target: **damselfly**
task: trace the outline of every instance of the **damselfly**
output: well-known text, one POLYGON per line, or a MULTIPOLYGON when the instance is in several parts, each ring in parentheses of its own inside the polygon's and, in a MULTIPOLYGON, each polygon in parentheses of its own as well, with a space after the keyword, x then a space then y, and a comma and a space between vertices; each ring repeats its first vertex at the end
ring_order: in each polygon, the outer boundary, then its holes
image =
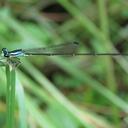
POLYGON ((0 61, 2 60, 6 60, 7 63, 12 65, 17 66, 20 62, 19 56, 20 57, 26 56, 39 55, 51 56, 55 55, 53 56, 58 55, 73 55, 75 54, 78 47, 78 43, 76 42, 72 42, 74 43, 68 43, 56 45, 43 48, 38 48, 28 49, 24 50, 26 49, 18 49, 11 51, 10 52, 7 48, 3 48, 2 51, 2 59, 0 61))
POLYGON ((26 50, 22 49, 18 49, 11 51, 10 52, 7 48, 3 48, 2 50, 2 54, 3 56, 8 58, 17 57, 27 56, 34 55, 45 55, 49 56, 56 55, 97 55, 97 56, 101 55, 99 56, 104 55, 110 55, 114 56, 119 55, 126 55, 127 57, 128 53, 97 53, 93 52, 89 53, 77 53, 76 51, 78 47, 79 43, 75 42, 72 43, 69 43, 57 45, 52 46, 44 48, 35 48, 26 50))
POLYGON ((76 42, 72 42, 74 43, 69 43, 57 45, 51 46, 44 48, 37 48, 25 50, 23 49, 19 49, 11 51, 7 51, 9 50, 7 48, 3 48, 2 51, 3 56, 8 58, 17 57, 27 56, 34 55, 49 55, 47 56, 56 55, 71 55, 75 54, 77 47, 78 49, 78 43, 76 42))
POLYGON ((11 62, 12 63, 16 62, 15 63, 17 64, 18 57, 26 56, 35 55, 42 55, 51 56, 55 55, 53 56, 58 55, 89 55, 104 56, 108 55, 115 56, 121 55, 128 56, 128 53, 97 53, 93 52, 87 53, 79 53, 78 54, 77 49, 79 45, 79 43, 75 42, 71 43, 69 43, 57 45, 51 46, 44 48, 35 48, 26 50, 22 49, 18 49, 11 51, 10 52, 7 48, 3 48, 2 50, 2 54, 5 59, 6 57, 9 63, 11 62))

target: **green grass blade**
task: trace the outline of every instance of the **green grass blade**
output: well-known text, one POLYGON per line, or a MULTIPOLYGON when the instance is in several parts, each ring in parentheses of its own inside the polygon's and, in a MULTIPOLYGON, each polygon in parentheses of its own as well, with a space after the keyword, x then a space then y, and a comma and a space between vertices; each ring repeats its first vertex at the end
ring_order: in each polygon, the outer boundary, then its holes
POLYGON ((63 59, 55 57, 53 58, 52 59, 52 60, 66 71, 76 78, 77 79, 81 80, 80 81, 85 83, 89 85, 95 90, 100 93, 100 94, 106 98, 114 104, 125 112, 128 113, 128 104, 113 93, 106 88, 101 84, 95 80, 93 79, 88 75, 84 72, 83 72, 78 69, 77 68, 74 64, 74 67, 72 63, 72 65, 63 59))
POLYGON ((39 109, 38 105, 35 104, 29 96, 27 96, 26 99, 26 104, 28 111, 29 112, 31 116, 33 116, 37 122, 39 126, 43 128, 44 127, 45 128, 58 128, 54 126, 56 125, 53 125, 53 124, 48 118, 46 114, 39 109))
POLYGON ((7 105, 7 128, 14 128, 14 124, 15 122, 14 119, 15 121, 14 115, 15 101, 15 68, 13 68, 9 65, 6 66, 6 71, 7 85, 7 93, 6 97, 7 105))
MULTIPOLYGON (((60 93, 57 88, 55 88, 53 84, 49 81, 39 72, 28 62, 27 61, 23 61, 25 70, 31 75, 33 75, 31 76, 35 78, 34 79, 44 87, 52 96, 52 98, 53 96, 58 103, 59 101, 59 104, 69 111, 73 116, 77 118, 80 123, 85 127, 87 128, 91 128, 93 127, 93 123, 92 125, 87 119, 86 121, 86 114, 82 112, 84 111, 79 110, 75 105, 73 105, 65 96, 64 98, 63 94, 60 93), (31 71, 35 72, 34 73, 34 75, 31 74, 31 71)), ((70 67, 71 69, 71 66, 69 63, 70 67)), ((54 60, 57 61, 57 60, 58 59, 54 60)), ((54 59, 56 58, 55 56, 54 59)))
POLYGON ((16 86, 17 84, 16 89, 16 96, 18 104, 19 112, 19 128, 27 128, 27 121, 26 118, 27 120, 26 115, 27 117, 26 112, 26 107, 25 96, 23 87, 20 81, 18 80, 20 79, 16 79, 16 86))
MULTIPOLYGON (((100 23, 101 29, 106 37, 106 38, 110 39, 109 29, 109 25, 107 11, 107 1, 105 0, 98 0, 99 14, 100 23)), ((114 93, 117 93, 117 84, 114 71, 114 65, 112 60, 109 56, 109 58, 105 58, 104 60, 106 63, 105 62, 106 68, 106 79, 108 88, 114 93)), ((112 109, 113 119, 116 123, 118 125, 119 121, 120 123, 119 118, 119 110, 114 106, 116 105, 112 105, 112 109)), ((119 126, 117 126, 115 126, 117 127, 119 126)), ((107 44, 106 45, 107 47, 107 44)))

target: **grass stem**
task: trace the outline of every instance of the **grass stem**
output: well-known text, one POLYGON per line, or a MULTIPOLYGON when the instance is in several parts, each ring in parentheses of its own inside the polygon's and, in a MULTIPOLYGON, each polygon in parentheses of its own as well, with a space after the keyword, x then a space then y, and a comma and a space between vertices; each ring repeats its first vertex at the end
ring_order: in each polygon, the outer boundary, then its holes
POLYGON ((7 128, 14 128, 14 119, 15 121, 14 116, 15 101, 15 68, 9 65, 7 65, 6 68, 6 72, 7 86, 7 93, 6 97, 7 107, 7 128))

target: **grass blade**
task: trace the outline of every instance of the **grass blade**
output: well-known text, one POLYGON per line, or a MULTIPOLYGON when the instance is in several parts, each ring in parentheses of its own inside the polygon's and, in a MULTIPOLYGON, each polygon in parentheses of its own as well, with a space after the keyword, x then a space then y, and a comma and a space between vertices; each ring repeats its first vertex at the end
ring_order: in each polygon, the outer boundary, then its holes
POLYGON ((7 107, 7 128, 14 128, 14 119, 15 121, 14 115, 15 101, 15 68, 14 68, 9 65, 6 66, 6 71, 7 85, 7 93, 6 97, 7 107))

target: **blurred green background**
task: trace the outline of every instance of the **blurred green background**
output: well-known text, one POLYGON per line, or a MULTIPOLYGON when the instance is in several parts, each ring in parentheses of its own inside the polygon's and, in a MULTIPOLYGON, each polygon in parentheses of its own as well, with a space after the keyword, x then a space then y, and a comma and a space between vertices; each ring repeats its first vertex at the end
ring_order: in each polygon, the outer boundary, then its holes
MULTIPOLYGON (((15 124, 16 128, 128 128, 128 119, 127 115, 128 111, 128 86, 127 88, 128 82, 128 60, 126 56, 120 56, 116 57, 108 56, 74 56, 68 57, 52 56, 48 57, 44 56, 20 58, 22 63, 17 69, 16 78, 16 96, 15 119, 15 124)), ((118 51, 124 53, 128 52, 128 0, 46 0, 0 0, 0 48, 6 47, 10 50, 21 48, 27 49, 28 48, 42 47, 57 44, 76 41, 81 43, 78 49, 79 52, 116 52, 118 51)), ((1 67, 0 70, 0 78, 1 82, 0 87, 0 128, 6 128, 6 85, 5 68, 1 67)))

